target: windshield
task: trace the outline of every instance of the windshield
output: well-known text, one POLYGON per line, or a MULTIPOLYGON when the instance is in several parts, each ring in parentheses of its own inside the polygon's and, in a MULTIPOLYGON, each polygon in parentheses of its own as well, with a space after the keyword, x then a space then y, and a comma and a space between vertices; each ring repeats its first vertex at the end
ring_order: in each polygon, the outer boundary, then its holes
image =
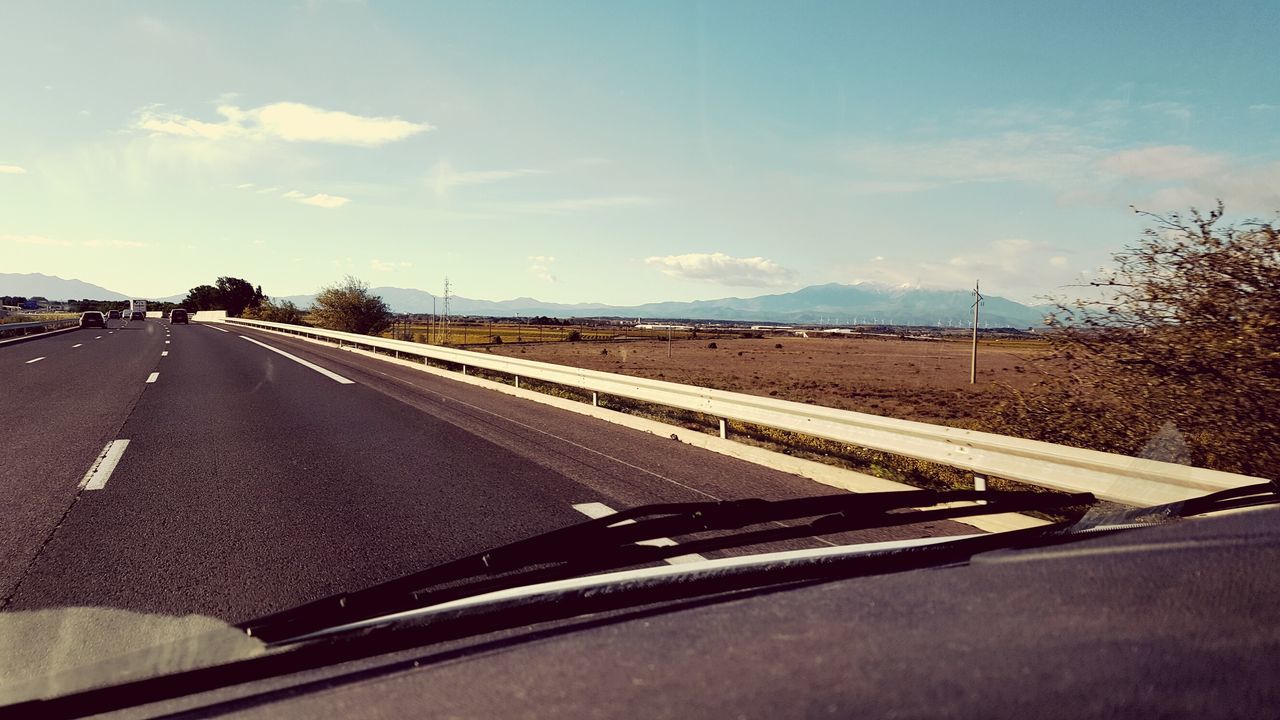
MULTIPOLYGON (((255 621, 467 561, 483 583, 445 573, 368 606, 365 616, 512 587, 487 575, 500 565, 528 584, 639 566, 666 568, 774 553, 1023 533, 1274 480, 1280 457, 1280 230, 1280 102, 1266 29, 1280 24, 1280 7, 945 2, 408 3, 320 1, 253 3, 8 3, 0 11, 0 259, 0 613, 0 647, 42 648, 38 659, 13 653, 2 673, 47 697, 69 691, 51 677, 81 664, 103 685, 261 654, 255 621), (491 563, 490 551, 638 507, 818 497, 813 517, 766 516, 746 545, 724 541, 686 517, 651 536, 628 536, 621 555, 533 555, 532 565, 491 563), (919 504, 845 506, 847 496, 918 492, 919 504)), ((308 632, 334 619, 307 615, 308 632)))

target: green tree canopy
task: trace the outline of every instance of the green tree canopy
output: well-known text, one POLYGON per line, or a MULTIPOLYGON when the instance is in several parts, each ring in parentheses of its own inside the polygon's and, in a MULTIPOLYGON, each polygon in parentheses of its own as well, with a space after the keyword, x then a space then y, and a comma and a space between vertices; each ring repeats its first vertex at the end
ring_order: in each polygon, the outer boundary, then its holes
POLYGON ((368 284, 348 274, 341 282, 322 288, 315 298, 310 313, 310 320, 319 326, 337 330, 362 334, 377 334, 388 328, 392 322, 390 309, 380 296, 371 294, 368 284))
POLYGON ((263 293, 260 285, 255 287, 243 279, 226 276, 218 277, 214 285, 201 285, 190 289, 181 306, 190 310, 225 310, 229 316, 240 316, 246 309, 255 308, 268 298, 263 293))

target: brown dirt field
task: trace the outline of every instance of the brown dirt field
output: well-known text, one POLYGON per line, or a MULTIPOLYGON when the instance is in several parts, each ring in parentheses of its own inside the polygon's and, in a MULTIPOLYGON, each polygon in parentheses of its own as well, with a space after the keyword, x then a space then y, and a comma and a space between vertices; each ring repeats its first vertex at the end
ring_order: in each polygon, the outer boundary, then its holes
POLYGON ((779 336, 756 339, 716 339, 717 349, 708 348, 709 340, 674 341, 670 360, 665 341, 548 343, 489 347, 490 353, 759 395, 898 418, 975 428, 985 413, 1010 395, 1005 386, 1023 391, 1039 378, 1038 370, 1048 346, 1033 340, 985 340, 980 343, 977 384, 969 385, 969 344, 964 342, 906 340, 894 338, 840 338, 779 336))

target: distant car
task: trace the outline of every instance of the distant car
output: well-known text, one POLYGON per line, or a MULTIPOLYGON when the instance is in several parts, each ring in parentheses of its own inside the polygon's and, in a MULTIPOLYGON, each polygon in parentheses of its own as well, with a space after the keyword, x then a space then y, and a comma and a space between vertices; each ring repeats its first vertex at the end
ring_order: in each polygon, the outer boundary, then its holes
POLYGON ((110 310, 107 316, 108 319, 121 319, 121 312, 118 310, 110 310))
POLYGON ((134 311, 130 313, 130 320, 146 320, 146 313, 141 311, 134 311))
POLYGON ((170 311, 170 323, 173 324, 178 323, 189 324, 188 312, 184 309, 176 308, 170 311))
POLYGON ((79 318, 79 328, 95 327, 106 328, 106 319, 101 311, 84 311, 79 318))

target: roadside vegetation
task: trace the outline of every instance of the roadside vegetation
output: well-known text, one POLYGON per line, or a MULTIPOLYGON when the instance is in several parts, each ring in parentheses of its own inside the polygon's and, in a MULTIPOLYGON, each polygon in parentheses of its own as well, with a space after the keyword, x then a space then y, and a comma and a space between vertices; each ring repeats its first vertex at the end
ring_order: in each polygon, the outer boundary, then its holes
POLYGON ((226 276, 218 277, 214 285, 202 285, 192 288, 179 306, 191 311, 214 310, 225 310, 228 316, 235 317, 241 316, 246 310, 255 309, 268 299, 260 285, 255 287, 244 279, 226 276))
POLYGON ((1163 216, 1141 213, 1154 222, 1138 242, 1115 255, 1111 271, 1091 284, 1096 298, 1059 303, 1050 340, 1055 368, 1033 388, 1015 393, 990 419, 991 430, 1055 442, 1273 478, 1280 463, 1280 232, 1271 222, 1249 221, 1234 225, 1225 222, 1222 203, 1211 211, 1163 216))
POLYGON ((367 283, 349 274, 341 282, 322 288, 315 298, 308 317, 309 322, 320 327, 353 333, 374 335, 382 332, 391 326, 392 315, 389 308, 380 296, 372 294, 367 283))

